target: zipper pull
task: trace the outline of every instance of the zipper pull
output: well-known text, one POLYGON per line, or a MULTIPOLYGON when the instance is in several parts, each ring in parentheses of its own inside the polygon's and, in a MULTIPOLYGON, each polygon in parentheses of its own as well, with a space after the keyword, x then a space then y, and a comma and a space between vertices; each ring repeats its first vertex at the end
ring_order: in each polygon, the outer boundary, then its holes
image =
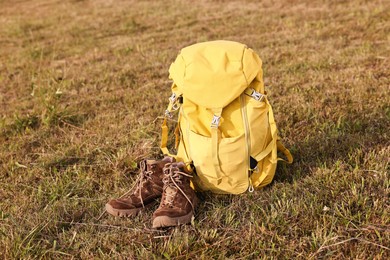
POLYGON ((248 190, 251 194, 252 193, 254 192, 254 188, 250 177, 249 178, 249 185, 248 190))

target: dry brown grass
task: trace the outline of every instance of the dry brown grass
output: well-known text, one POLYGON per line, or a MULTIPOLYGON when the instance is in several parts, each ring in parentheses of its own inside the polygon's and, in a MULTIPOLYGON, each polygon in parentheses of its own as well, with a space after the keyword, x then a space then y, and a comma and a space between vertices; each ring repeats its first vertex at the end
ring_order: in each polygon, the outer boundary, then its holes
POLYGON ((386 1, 287 1, 132 1, 44 0, 24 1, 0 0, 0 256, 6 259, 13 258, 205 258, 327 258, 386 259, 390 256, 389 175, 390 90, 389 86, 390 4, 386 1), (150 230, 152 208, 134 219, 114 219, 102 213, 106 199, 124 194, 133 184, 136 177, 136 162, 141 158, 158 156, 159 117, 164 110, 170 90, 167 70, 180 48, 196 42, 217 39, 235 40, 245 43, 257 51, 264 62, 265 78, 281 132, 297 161, 291 166, 280 165, 274 184, 254 194, 235 196, 216 196, 205 194, 193 224, 163 231, 150 230))

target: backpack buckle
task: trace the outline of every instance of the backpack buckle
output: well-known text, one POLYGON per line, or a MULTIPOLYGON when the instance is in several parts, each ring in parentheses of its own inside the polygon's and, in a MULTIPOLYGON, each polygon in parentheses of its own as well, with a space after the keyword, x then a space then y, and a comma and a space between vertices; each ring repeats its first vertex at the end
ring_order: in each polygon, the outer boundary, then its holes
POLYGON ((261 101, 263 100, 264 96, 264 95, 259 92, 258 92, 255 90, 254 89, 250 96, 256 100, 260 102, 261 101))
POLYGON ((171 93, 173 94, 169 97, 169 101, 173 104, 176 100, 176 93, 171 93))
POLYGON ((211 127, 214 128, 218 128, 221 118, 221 116, 213 115, 213 118, 211 123, 211 127))
POLYGON ((169 110, 165 110, 165 117, 170 118, 172 118, 173 117, 171 112, 169 110))
POLYGON ((182 96, 179 96, 175 93, 171 93, 173 94, 169 97, 169 101, 171 105, 171 111, 175 111, 179 109, 182 102, 182 96))

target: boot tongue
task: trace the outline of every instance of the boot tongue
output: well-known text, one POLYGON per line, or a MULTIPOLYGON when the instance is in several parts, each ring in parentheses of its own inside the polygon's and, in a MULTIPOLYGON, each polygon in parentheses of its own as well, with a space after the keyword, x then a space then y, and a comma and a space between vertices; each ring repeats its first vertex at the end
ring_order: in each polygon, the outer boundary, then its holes
POLYGON ((161 160, 166 163, 171 163, 176 162, 175 158, 174 157, 166 156, 161 160))
POLYGON ((168 194, 170 195, 168 196, 174 196, 174 195, 177 191, 177 189, 169 186, 167 187, 165 192, 168 194))
POLYGON ((145 160, 146 167, 145 167, 147 171, 151 171, 152 169, 152 165, 154 165, 158 163, 158 161, 154 160, 145 160))
POLYGON ((165 190, 165 197, 164 204, 169 205, 171 205, 175 197, 177 190, 178 189, 168 186, 167 186, 165 190))
POLYGON ((179 163, 174 162, 174 164, 173 162, 171 166, 172 168, 173 176, 179 175, 181 175, 176 172, 178 171, 183 171, 183 169, 185 166, 186 165, 182 162, 177 162, 179 163))
POLYGON ((170 163, 175 161, 176 160, 172 157, 165 156, 161 161, 160 161, 148 159, 145 160, 146 165, 146 169, 147 171, 151 171, 152 169, 151 165, 158 165, 162 168, 166 163, 170 163))

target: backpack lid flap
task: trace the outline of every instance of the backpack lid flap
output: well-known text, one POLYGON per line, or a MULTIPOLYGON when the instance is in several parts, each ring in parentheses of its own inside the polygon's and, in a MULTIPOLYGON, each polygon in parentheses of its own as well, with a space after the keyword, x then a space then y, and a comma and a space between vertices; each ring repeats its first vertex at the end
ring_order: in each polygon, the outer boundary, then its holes
POLYGON ((180 91, 186 98, 199 105, 208 108, 221 108, 226 106, 241 94, 258 75, 261 75, 261 60, 254 51, 243 44, 230 41, 211 41, 192 45, 183 49, 169 69, 170 77, 175 83, 180 91))

